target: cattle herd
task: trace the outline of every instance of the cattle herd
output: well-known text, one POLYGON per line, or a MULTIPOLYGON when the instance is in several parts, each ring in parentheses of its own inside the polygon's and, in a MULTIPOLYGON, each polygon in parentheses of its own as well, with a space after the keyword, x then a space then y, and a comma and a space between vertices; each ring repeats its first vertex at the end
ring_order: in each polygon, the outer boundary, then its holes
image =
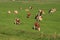
MULTIPOLYGON (((33 29, 36 30, 40 31, 40 26, 39 21, 42 21, 42 15, 45 14, 44 10, 40 9, 39 11, 38 9, 38 12, 36 16, 35 17, 36 23, 35 21, 33 29)), ((32 8, 34 7, 30 6, 29 9, 28 9, 25 9, 26 13, 27 11, 27 15, 26 18, 30 18, 31 14, 29 11, 30 8, 31 9, 34 9, 32 8)), ((18 25, 22 23, 21 22, 19 18, 15 18, 14 23, 14 24, 18 25)), ((51 14, 53 14, 56 10, 56 8, 52 8, 50 9, 49 9, 48 13, 51 14)), ((18 11, 16 10, 13 11, 15 12, 13 13, 18 14, 18 11)), ((12 13, 10 12, 12 11, 8 10, 8 14, 12 13)), ((22 8, 23 7, 19 8, 22 9, 22 8)), ((13 0, 13 1, 14 1, 15 0, 13 0)))

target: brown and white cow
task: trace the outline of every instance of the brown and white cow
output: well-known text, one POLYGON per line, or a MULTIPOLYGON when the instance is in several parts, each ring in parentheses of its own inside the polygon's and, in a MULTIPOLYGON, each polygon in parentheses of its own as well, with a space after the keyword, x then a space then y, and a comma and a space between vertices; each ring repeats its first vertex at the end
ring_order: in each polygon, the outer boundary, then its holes
POLYGON ((39 12, 35 17, 36 20, 38 21, 42 21, 42 14, 46 13, 42 10, 39 10, 39 12))
POLYGON ((20 20, 21 19, 17 18, 14 20, 14 24, 20 24, 20 20))
POLYGON ((29 12, 27 12, 27 17, 28 19, 31 15, 31 13, 29 12))
POLYGON ((42 14, 45 14, 44 10, 39 10, 38 13, 39 16, 42 16, 42 14))
POLYGON ((40 31, 40 26, 38 22, 35 22, 34 25, 34 31, 35 29, 39 31, 40 31))
POLYGON ((35 16, 35 19, 38 21, 42 21, 42 16, 37 16, 39 15, 35 16))
POLYGON ((56 8, 53 8, 49 10, 49 12, 50 14, 56 12, 56 8))

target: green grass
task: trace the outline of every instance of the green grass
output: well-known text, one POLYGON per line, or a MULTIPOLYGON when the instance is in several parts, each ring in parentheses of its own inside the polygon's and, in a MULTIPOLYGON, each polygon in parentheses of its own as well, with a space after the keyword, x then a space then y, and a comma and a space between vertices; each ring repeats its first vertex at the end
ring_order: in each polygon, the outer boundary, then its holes
MULTIPOLYGON (((57 3, 38 3, 36 2, 32 3, 34 2, 29 3, 15 2, 0 2, 0 40, 48 40, 50 38, 50 40, 54 40, 53 36, 52 36, 56 31, 57 35, 60 34, 60 5, 57 1, 57 3), (41 27, 41 31, 40 32, 36 30, 33 30, 32 28, 34 25, 35 19, 34 18, 39 9, 44 9, 45 11, 45 15, 43 15, 43 19, 40 23, 39 21, 41 27), (29 8, 30 5, 34 7, 32 8, 34 9, 30 10, 31 14, 31 16, 28 20, 26 17, 26 13, 27 14, 25 10, 25 8, 29 8), (50 8, 54 8, 53 7, 57 9, 57 10, 54 14, 50 15, 49 16, 48 11, 50 8), (22 23, 23 24, 17 25, 14 24, 14 19, 18 17, 19 19, 20 17, 20 19, 22 23), (17 14, 17 15, 13 13, 14 10, 18 10, 19 14, 17 14), (11 10, 12 13, 10 14, 7 13, 8 10, 11 10), (24 9, 21 10, 18 8, 22 7, 24 9), (41 36, 41 35, 43 35, 42 39, 41 36), (43 33, 42 34, 42 32, 43 32, 43 33), (50 36, 51 36, 52 37, 50 37, 50 36)), ((60 40, 60 36, 57 36, 56 40, 60 40)))

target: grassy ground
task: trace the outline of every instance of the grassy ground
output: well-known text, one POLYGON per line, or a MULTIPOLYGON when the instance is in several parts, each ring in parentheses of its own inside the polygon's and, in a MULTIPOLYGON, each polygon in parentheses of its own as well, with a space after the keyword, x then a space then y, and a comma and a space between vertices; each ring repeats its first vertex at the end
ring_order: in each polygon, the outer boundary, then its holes
POLYGON ((41 3, 36 2, 32 3, 34 2, 29 3, 25 3, 24 1, 24 3, 20 2, 0 2, 0 40, 41 40, 39 39, 44 40, 54 40, 55 35, 53 38, 53 35, 57 34, 56 40, 60 40, 60 36, 57 35, 60 35, 60 3, 58 1, 55 3, 48 3, 50 2, 46 3, 43 2, 41 3), (33 30, 32 28, 34 25, 35 19, 34 18, 39 9, 44 9, 45 11, 45 15, 43 15, 43 21, 40 22, 41 27, 41 31, 40 32, 36 30, 33 30), (31 14, 31 16, 28 20, 26 17, 26 13, 27 14, 25 10, 27 8, 29 8, 29 6, 33 6, 33 8, 34 9, 30 10, 31 14), (49 16, 48 11, 50 8, 54 8, 53 7, 57 9, 57 10, 54 14, 50 15, 49 16), (15 25, 14 22, 15 17, 16 18, 20 18, 20 19, 22 23, 21 25, 15 25), (19 14, 14 14, 13 12, 14 10, 18 10, 19 14), (8 10, 11 10, 12 13, 10 14, 7 13, 8 10), (20 8, 21 7, 24 9, 20 10, 20 8), (55 32, 56 32, 56 33, 55 34, 55 32))

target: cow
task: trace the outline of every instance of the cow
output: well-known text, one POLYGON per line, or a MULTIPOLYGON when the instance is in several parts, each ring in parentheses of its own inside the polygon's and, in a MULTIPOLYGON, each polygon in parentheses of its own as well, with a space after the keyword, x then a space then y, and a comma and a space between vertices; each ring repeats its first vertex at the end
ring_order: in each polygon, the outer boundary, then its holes
POLYGON ((28 18, 32 15, 31 14, 29 11, 27 14, 27 18, 28 18))
POLYGON ((21 19, 17 18, 14 20, 14 24, 20 24, 20 20, 21 19))
POLYGON ((37 21, 42 21, 42 16, 40 16, 36 15, 35 18, 37 21))
POLYGON ((12 12, 9 10, 8 13, 9 14, 12 12))
POLYGON ((52 8, 47 12, 51 14, 55 12, 56 12, 56 8, 52 8))
POLYGON ((13 13, 18 14, 18 11, 16 10, 13 11, 15 12, 13 13))
POLYGON ((39 10, 37 16, 36 14, 35 19, 38 21, 42 21, 42 14, 46 13, 42 10, 39 10))
POLYGON ((30 5, 29 9, 33 9, 32 5, 31 7, 30 5))
POLYGON ((34 30, 36 30, 40 31, 40 26, 38 22, 35 22, 34 25, 34 30))
POLYGON ((42 14, 45 14, 44 10, 39 10, 38 13, 39 16, 42 16, 42 14))

